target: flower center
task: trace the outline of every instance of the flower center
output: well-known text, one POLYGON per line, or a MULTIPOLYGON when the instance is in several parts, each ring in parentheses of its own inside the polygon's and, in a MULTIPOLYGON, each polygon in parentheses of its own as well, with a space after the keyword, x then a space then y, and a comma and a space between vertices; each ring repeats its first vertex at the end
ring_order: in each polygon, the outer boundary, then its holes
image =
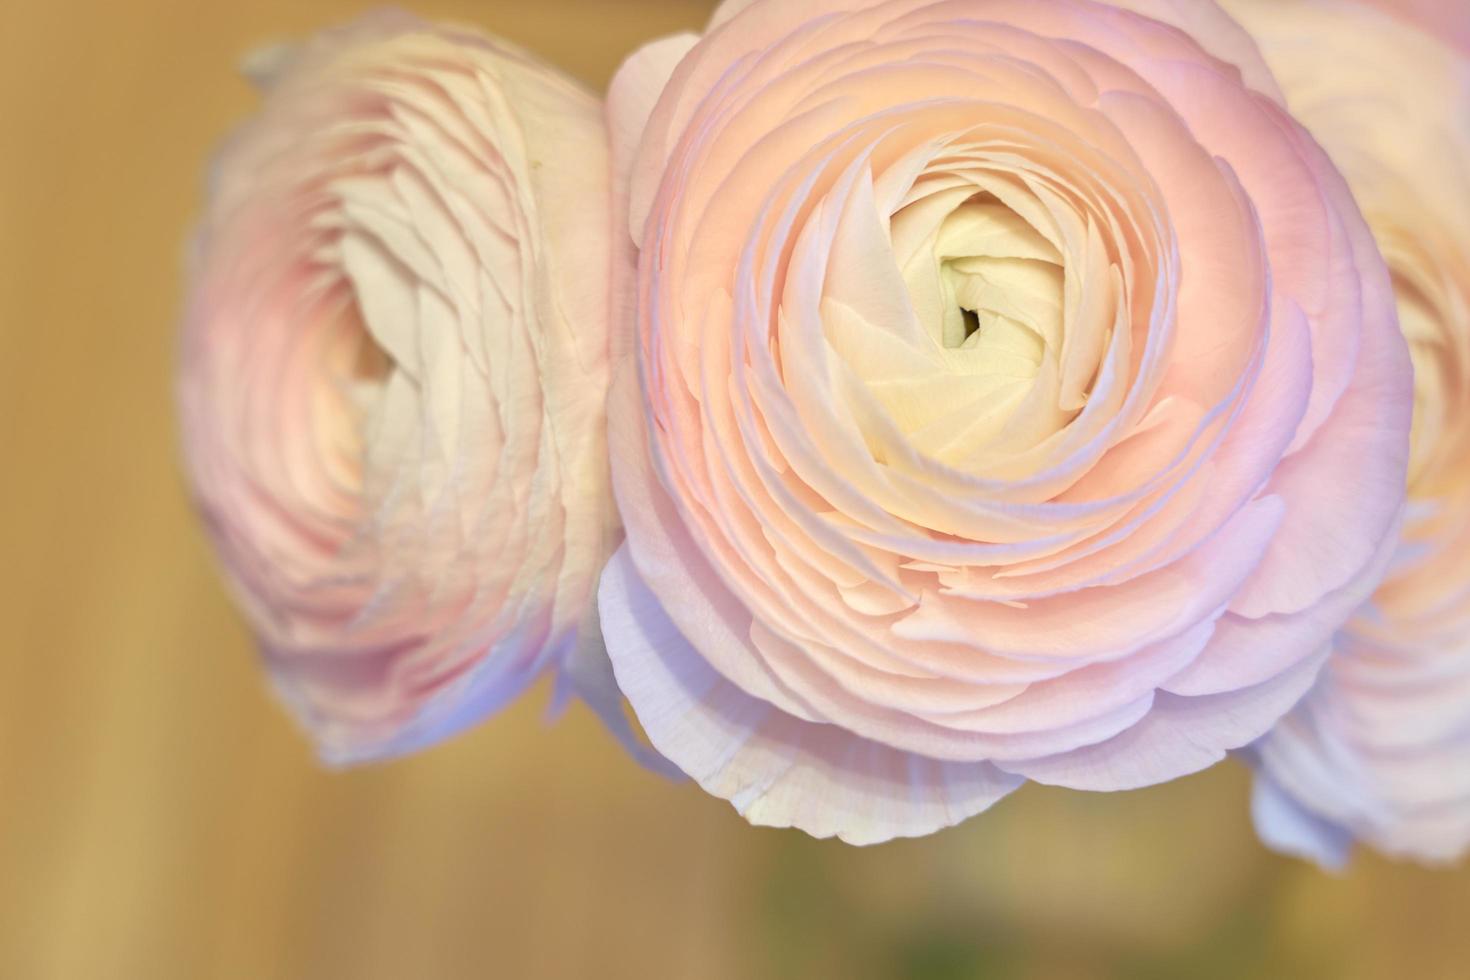
MULTIPOLYGON (((931 327, 943 347, 981 352, 968 367, 973 374, 991 367, 1017 377, 1035 377, 1045 347, 1060 338, 1062 304, 1062 264, 1054 249, 1016 215, 999 203, 979 195, 952 211, 937 228, 929 247, 930 260, 938 266, 941 316, 931 327), (1004 363, 1000 351, 1012 351, 1024 356, 1026 364, 1004 363), (1010 342, 998 345, 990 342, 993 338, 979 336, 983 324, 987 333, 1000 333, 1010 342)), ((924 288, 910 276, 910 288, 924 288)))
POLYGON ((345 493, 354 494, 361 490, 366 429, 393 369, 393 361, 371 335, 349 285, 344 282, 335 287, 333 301, 322 310, 323 321, 321 326, 323 366, 312 402, 312 428, 317 444, 317 456, 326 466, 334 484, 345 493))
POLYGON ((1059 250, 1002 201, 969 185, 921 199, 893 215, 889 227, 893 253, 919 325, 915 346, 889 356, 860 356, 850 359, 872 394, 919 452, 948 464, 968 468, 985 450, 1033 441, 1043 428, 1055 432, 1071 416, 1058 409, 1056 393, 1036 389, 1055 385, 1057 353, 1062 349, 1064 270, 1059 250), (1027 416, 1027 432, 1019 433, 1011 423, 1020 412, 1027 416))
POLYGON ((1409 481, 1410 496, 1432 499, 1457 482, 1455 474, 1462 469, 1457 458, 1461 444, 1453 435, 1460 424, 1451 407, 1455 397, 1455 356, 1445 328, 1456 317, 1453 305, 1433 277, 1400 268, 1391 268, 1400 324, 1406 338, 1415 372, 1414 407, 1412 418, 1409 481))
MULTIPOLYGON (((978 332, 981 326, 978 311, 962 307, 960 311, 964 320, 964 340, 967 340, 978 332)), ((963 340, 959 346, 963 346, 963 340)))

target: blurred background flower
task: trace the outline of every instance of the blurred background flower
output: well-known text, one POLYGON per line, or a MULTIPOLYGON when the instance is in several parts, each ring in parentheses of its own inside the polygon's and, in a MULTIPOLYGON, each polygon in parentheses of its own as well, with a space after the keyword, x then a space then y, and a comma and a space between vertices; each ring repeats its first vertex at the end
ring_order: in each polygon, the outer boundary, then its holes
POLYGON ((295 43, 251 55, 251 73, 264 92, 260 111, 230 136, 209 169, 209 194, 193 253, 178 380, 181 440, 195 501, 236 599, 256 632, 270 679, 330 765, 371 762, 435 744, 492 714, 548 669, 573 675, 572 651, 600 648, 591 597, 615 534, 604 437, 608 315, 609 169, 601 100, 558 70, 473 28, 439 27, 403 11, 378 11, 295 43))
MULTIPOLYGON (((1253 807, 1264 839, 1335 866, 1345 860, 1355 838, 1394 856, 1449 864, 1470 850, 1470 505, 1470 262, 1470 60, 1447 40, 1353 0, 1231 0, 1232 10, 1253 33, 1287 96, 1289 106, 1332 156, 1353 189, 1392 273, 1400 319, 1415 365, 1413 448, 1408 476, 1409 509, 1396 559, 1377 593, 1341 635, 1323 678, 1297 709, 1254 747, 1262 768, 1253 807)), ((1455 20, 1470 27, 1470 10, 1459 8, 1455 20)))
MULTIPOLYGON (((261 683, 246 628, 227 602, 187 503, 175 445, 171 386, 185 231, 198 213, 202 168, 217 140, 257 104, 234 65, 259 42, 298 36, 357 14, 366 4, 333 0, 207 5, 175 0, 61 4, 16 0, 0 38, 0 452, 7 478, 0 484, 1 608, 7 628, 0 659, 0 978, 124 978, 683 977, 694 978, 1290 978, 1459 980, 1470 957, 1470 869, 1439 874, 1362 855, 1341 879, 1264 852, 1248 827, 1246 771, 1234 764, 1152 790, 1104 797, 1027 787, 974 823, 930 838, 864 850, 746 826, 723 802, 644 773, 580 707, 554 729, 544 726, 545 688, 470 734, 413 759, 338 776, 323 772, 261 683)), ((699 28, 713 5, 695 0, 425 0, 419 14, 478 22, 600 86, 638 42, 675 30, 699 28)))

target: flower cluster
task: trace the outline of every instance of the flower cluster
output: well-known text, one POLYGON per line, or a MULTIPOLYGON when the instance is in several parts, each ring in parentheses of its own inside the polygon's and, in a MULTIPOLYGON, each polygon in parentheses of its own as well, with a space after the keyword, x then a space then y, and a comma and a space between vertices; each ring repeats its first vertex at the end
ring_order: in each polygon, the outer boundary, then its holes
POLYGON ((686 774, 752 821, 865 844, 930 833, 982 811, 1028 780, 1083 790, 1122 790, 1178 779, 1238 752, 1257 770, 1256 823, 1269 845, 1336 864, 1354 841, 1423 860, 1452 859, 1470 845, 1470 361, 1470 46, 1470 13, 1435 24, 1423 5, 1351 0, 725 0, 704 32, 657 40, 629 57, 601 101, 548 65, 479 31, 382 13, 251 63, 267 87, 263 109, 220 153, 196 250, 179 379, 184 444, 195 498, 272 677, 329 762, 365 762, 422 748, 483 718, 544 674, 587 701, 644 763, 686 774))

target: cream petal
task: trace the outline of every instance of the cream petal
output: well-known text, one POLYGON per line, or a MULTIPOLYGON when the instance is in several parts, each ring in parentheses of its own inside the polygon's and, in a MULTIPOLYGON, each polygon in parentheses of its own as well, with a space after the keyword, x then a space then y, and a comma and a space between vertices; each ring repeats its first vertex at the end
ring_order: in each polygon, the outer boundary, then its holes
POLYGON ((741 691, 708 665, 689 644, 644 584, 623 548, 604 571, 600 593, 605 634, 620 687, 633 704, 652 743, 711 794, 727 800, 753 825, 799 828, 816 837, 838 837, 851 844, 863 845, 932 833, 986 810, 1022 783, 986 763, 956 764, 929 759, 854 736, 838 727, 803 721, 741 691))
MULTIPOLYGON (((624 198, 629 193, 638 147, 649 118, 680 60, 698 41, 697 35, 682 32, 642 46, 621 65, 609 85, 606 104, 616 198, 624 198)), ((642 241, 642 224, 629 223, 629 235, 635 242, 642 241)))
POLYGON ((1008 761, 1000 764, 1007 771, 1043 783, 1077 789, 1114 790, 1141 787, 1175 779, 1209 767, 1224 758, 1227 753, 1255 741, 1286 713, 1309 689, 1331 650, 1326 648, 1261 685, 1217 695, 1187 698, 1160 692, 1151 710, 1139 723, 1110 740, 1069 753, 1020 762, 1008 761))

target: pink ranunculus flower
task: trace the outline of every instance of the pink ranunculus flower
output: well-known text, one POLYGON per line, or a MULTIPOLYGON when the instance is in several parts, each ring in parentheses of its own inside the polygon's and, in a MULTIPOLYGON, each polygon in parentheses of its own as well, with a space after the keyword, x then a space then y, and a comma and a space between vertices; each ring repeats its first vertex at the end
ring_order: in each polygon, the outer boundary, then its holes
MULTIPOLYGON (((1399 555, 1386 582, 1339 638, 1339 649, 1308 699, 1257 746, 1256 822, 1268 843, 1334 866, 1344 863, 1355 838, 1393 856, 1439 861, 1455 859, 1470 847, 1470 57, 1444 41, 1350 0, 1234 0, 1232 7, 1252 30, 1285 91, 1291 108, 1327 149, 1350 183, 1388 263, 1396 289, 1400 318, 1417 371, 1409 484, 1410 510, 1399 555)), ((1443 4, 1460 15, 1461 27, 1470 27, 1470 7, 1443 4)))
POLYGON ((390 11, 255 60, 267 94, 259 114, 234 135, 217 159, 194 262, 179 381, 183 439, 192 487, 230 582, 256 633, 275 684, 331 763, 365 761, 411 751, 470 725, 517 694, 549 666, 582 672, 577 652, 601 652, 593 603, 596 577, 616 541, 605 444, 609 269, 607 136, 600 101, 560 73, 500 41, 390 11))
POLYGON ((609 93, 615 174, 637 260, 614 285, 619 307, 637 306, 626 358, 615 364, 609 412, 614 485, 628 536, 600 583, 601 621, 618 680, 656 748, 750 820, 863 843, 931 832, 982 810, 1027 779, 1096 791, 1146 786, 1204 768, 1259 737, 1305 693, 1321 670, 1331 636, 1376 585, 1393 550, 1404 493, 1412 383, 1386 269, 1342 178, 1282 105, 1273 79, 1247 35, 1212 2, 1040 0, 761 0, 725 4, 705 35, 659 41, 628 62, 609 93))

